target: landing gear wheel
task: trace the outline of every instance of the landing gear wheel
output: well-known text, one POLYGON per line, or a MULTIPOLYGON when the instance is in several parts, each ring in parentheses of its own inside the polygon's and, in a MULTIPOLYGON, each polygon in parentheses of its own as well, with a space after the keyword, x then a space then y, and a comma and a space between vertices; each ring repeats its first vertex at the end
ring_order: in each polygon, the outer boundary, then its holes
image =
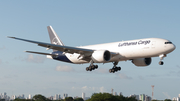
POLYGON ((86 67, 86 71, 89 71, 89 67, 86 67))
POLYGON ((95 67, 96 70, 98 67, 98 65, 93 66, 95 67))
POLYGON ((112 72, 113 73, 115 73, 115 69, 113 67, 112 72))
POLYGON ((159 65, 163 65, 164 63, 165 62, 161 61, 160 60, 159 65))
POLYGON ((109 73, 112 73, 112 69, 109 69, 109 73))
POLYGON ((121 68, 122 67, 117 67, 120 72, 121 68))
POLYGON ((86 67, 86 71, 90 71, 94 70, 98 68, 98 65, 91 65, 88 67, 86 67))
POLYGON ((93 66, 92 64, 91 69, 94 70, 95 68, 94 64, 93 66))
POLYGON ((90 65, 89 67, 89 71, 92 71, 92 67, 90 65))
POLYGON ((115 66, 119 63, 117 62, 113 62, 113 66, 114 65, 112 69, 109 69, 110 74, 111 73, 114 73, 121 70, 121 67, 117 67, 115 66))

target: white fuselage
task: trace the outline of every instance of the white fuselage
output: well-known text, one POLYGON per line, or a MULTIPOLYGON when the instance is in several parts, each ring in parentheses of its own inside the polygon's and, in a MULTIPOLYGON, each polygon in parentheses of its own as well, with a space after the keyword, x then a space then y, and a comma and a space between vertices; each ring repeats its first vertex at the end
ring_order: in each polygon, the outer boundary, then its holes
MULTIPOLYGON (((171 52, 175 49, 175 45, 173 44, 171 44, 171 42, 167 40, 158 38, 148 38, 144 39, 140 39, 136 40, 124 41, 109 43, 93 45, 78 47, 80 48, 96 50, 107 50, 111 52, 117 53, 119 55, 117 55, 112 58, 107 62, 118 61, 124 61, 139 58, 144 58, 155 57, 159 56, 163 54, 167 54, 171 52), (167 43, 167 44, 164 43, 168 42, 167 43)), ((80 54, 75 54, 77 53, 72 54, 66 53, 67 58, 74 63, 79 64, 81 64, 89 62, 90 61, 87 61, 79 59, 78 58, 80 54)))
POLYGON ((60 39, 52 27, 53 26, 49 26, 47 27, 51 43, 47 43, 29 40, 15 37, 7 37, 14 39, 28 42, 36 44, 39 46, 44 47, 48 49, 52 49, 54 51, 51 53, 47 53, 31 51, 27 51, 25 52, 31 53, 45 55, 49 58, 60 61, 77 64, 90 63, 90 67, 86 67, 86 71, 90 71, 94 70, 98 68, 98 65, 94 65, 94 63, 105 63, 112 62, 113 64, 113 68, 108 70, 110 73, 114 73, 121 70, 121 67, 117 67, 118 62, 121 61, 132 60, 132 63, 137 66, 147 66, 151 64, 151 57, 160 57, 159 65, 163 65, 164 63, 162 60, 167 54, 171 52, 176 48, 174 44, 168 40, 163 39, 159 38, 150 38, 133 40, 116 42, 110 43, 101 44, 85 46, 77 47, 65 46, 60 39))

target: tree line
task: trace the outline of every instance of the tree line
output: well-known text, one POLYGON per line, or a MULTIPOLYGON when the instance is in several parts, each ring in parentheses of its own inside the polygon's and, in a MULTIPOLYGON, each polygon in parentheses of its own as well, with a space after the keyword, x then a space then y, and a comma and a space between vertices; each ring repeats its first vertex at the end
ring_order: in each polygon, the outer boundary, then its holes
POLYGON ((17 98, 13 101, 85 101, 81 98, 77 98, 73 99, 72 97, 66 97, 65 99, 55 100, 51 100, 40 94, 38 94, 32 97, 34 98, 31 99, 21 99, 17 98))
MULTIPOLYGON (((95 93, 90 97, 92 98, 85 100, 88 101, 138 101, 138 100, 134 98, 136 97, 125 97, 122 95, 119 96, 110 94, 108 93, 95 93)), ((38 94, 32 97, 34 98, 31 99, 19 99, 17 98, 13 101, 53 101, 40 94, 38 94)), ((85 101, 81 98, 77 98, 73 99, 73 97, 66 97, 65 99, 57 100, 52 100, 55 101, 85 101)), ((169 99, 165 99, 164 101, 172 101, 169 99)), ((164 100, 151 100, 154 101, 162 101, 164 100)))
MULTIPOLYGON (((87 101, 138 101, 133 97, 125 97, 121 95, 122 96, 117 96, 107 93, 94 93, 91 97, 90 99, 86 100, 87 101)), ((33 96, 33 98, 31 99, 19 99, 17 98, 13 101, 53 101, 40 94, 37 95, 33 96)), ((57 100, 52 100, 55 101, 85 101, 81 98, 77 98, 73 99, 72 97, 66 97, 65 99, 57 100)))

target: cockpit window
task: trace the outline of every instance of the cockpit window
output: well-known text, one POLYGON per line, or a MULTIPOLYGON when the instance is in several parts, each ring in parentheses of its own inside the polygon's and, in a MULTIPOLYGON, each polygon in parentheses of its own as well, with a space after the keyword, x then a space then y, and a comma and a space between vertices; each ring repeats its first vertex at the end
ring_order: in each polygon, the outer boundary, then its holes
POLYGON ((172 44, 172 42, 165 42, 165 44, 172 44))

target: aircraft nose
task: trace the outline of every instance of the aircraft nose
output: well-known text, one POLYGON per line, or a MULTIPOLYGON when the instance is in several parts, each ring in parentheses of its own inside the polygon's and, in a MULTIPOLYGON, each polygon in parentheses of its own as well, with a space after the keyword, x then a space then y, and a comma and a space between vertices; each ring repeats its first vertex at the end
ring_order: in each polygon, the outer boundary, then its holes
POLYGON ((166 51, 169 53, 175 50, 176 46, 171 42, 168 43, 170 44, 166 44, 166 51))
POLYGON ((172 51, 176 49, 176 47, 173 43, 172 46, 172 51))

